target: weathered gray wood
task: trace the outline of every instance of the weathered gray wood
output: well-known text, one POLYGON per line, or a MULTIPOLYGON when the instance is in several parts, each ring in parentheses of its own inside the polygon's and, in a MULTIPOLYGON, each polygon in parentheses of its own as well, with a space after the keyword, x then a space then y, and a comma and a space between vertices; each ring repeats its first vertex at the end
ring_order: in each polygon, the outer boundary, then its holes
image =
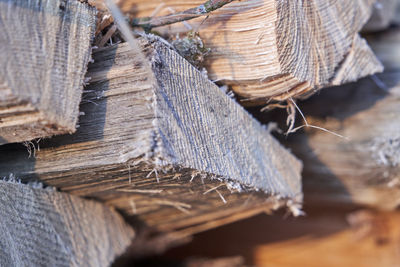
POLYGON ((399 43, 400 29, 368 37, 368 39, 380 59, 384 62, 386 70, 383 74, 343 87, 337 87, 324 91, 312 100, 300 107, 306 115, 310 124, 319 126, 340 134, 349 139, 345 139, 317 130, 307 130, 305 134, 294 137, 292 141, 294 153, 304 160, 304 188, 309 204, 362 204, 384 209, 395 209, 400 203, 400 68, 398 55, 400 51, 399 43))
POLYGON ((117 212, 103 204, 58 192, 50 188, 43 189, 39 187, 4 181, 0 181, 0 266, 109 266, 117 256, 123 253, 134 237, 134 231, 122 218, 117 212))
POLYGON ((0 62, 1 66, 0 71, 0 144, 12 142, 19 142, 62 133, 71 133, 75 131, 85 74, 91 51, 90 44, 95 28, 95 9, 76 0, 46 0, 42 1, 8 0, 1 0, 0 5, 0 62))
POLYGON ((301 163, 286 150, 254 119, 238 104, 164 43, 154 37, 151 41, 143 41, 143 50, 152 66, 150 71, 127 44, 104 48, 94 52, 94 63, 90 65, 88 75, 92 80, 86 91, 81 108, 85 115, 81 116, 77 133, 42 141, 35 157, 28 159, 27 151, 17 151, 9 145, 0 149, 0 171, 2 175, 12 172, 25 179, 37 179, 77 195, 94 197, 117 207, 128 214, 135 215, 149 225, 165 231, 191 228, 186 233, 201 231, 286 204, 295 211, 302 199, 300 175, 301 163))

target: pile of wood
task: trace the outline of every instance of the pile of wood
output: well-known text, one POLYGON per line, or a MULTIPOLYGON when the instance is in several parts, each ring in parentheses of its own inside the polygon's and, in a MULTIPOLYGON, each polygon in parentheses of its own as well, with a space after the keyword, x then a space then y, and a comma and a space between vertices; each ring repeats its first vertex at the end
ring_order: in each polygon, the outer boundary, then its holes
POLYGON ((40 0, 0 0, 0 28, 4 34, 0 39, 0 122, 0 170, 2 198, 0 228, 0 265, 43 265, 45 261, 56 264, 107 266, 129 247, 127 255, 137 257, 161 252, 169 247, 189 241, 194 234, 261 213, 269 214, 281 207, 296 216, 303 214, 303 176, 305 200, 316 205, 369 205, 377 208, 394 209, 399 203, 398 179, 400 171, 398 102, 399 62, 395 57, 400 51, 396 44, 400 31, 396 29, 378 34, 370 32, 383 30, 395 22, 397 1, 332 1, 328 0, 298 1, 255 0, 229 1, 218 0, 185 2, 173 0, 157 1, 117 1, 118 7, 110 0, 40 0), (268 115, 256 119, 242 106, 257 106, 256 111, 281 107, 279 116, 287 116, 290 138, 283 146, 271 133, 281 131, 268 115), (328 89, 303 105, 299 102, 325 87, 345 84, 382 71, 384 65, 387 72, 349 85, 328 89), (42 247, 25 252, 33 238, 41 241, 42 247), (364 26, 370 46, 360 34, 364 26), (331 105, 336 99, 341 105, 331 105))

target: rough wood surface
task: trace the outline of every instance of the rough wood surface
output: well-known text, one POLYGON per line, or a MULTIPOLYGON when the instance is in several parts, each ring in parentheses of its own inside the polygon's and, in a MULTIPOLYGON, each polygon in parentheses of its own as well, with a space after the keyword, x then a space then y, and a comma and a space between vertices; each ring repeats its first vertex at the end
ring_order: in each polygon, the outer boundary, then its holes
POLYGON ((0 266, 109 266, 117 256, 123 253, 134 237, 134 231, 122 218, 117 212, 103 204, 58 192, 50 188, 42 189, 40 185, 32 186, 12 182, 0 181, 0 266))
POLYGON ((382 34, 370 36, 369 40, 378 56, 385 64, 386 69, 384 73, 347 86, 328 89, 304 105, 299 106, 307 116, 309 124, 320 126, 340 134, 349 139, 344 139, 316 130, 307 130, 305 134, 295 137, 292 141, 294 153, 304 160, 305 168, 303 174, 304 189, 309 199, 308 202, 319 205, 328 202, 334 204, 352 203, 363 204, 385 209, 395 209, 400 203, 400 113, 400 78, 399 51, 400 30, 398 28, 382 34))
POLYGON ((378 0, 374 6, 373 12, 369 20, 363 28, 363 32, 369 32, 380 31, 385 29, 389 27, 391 23, 396 22, 396 20, 400 14, 399 10, 400 8, 400 0, 378 0))
POLYGON ((85 115, 81 116, 78 131, 73 135, 62 136, 42 141, 35 157, 29 158, 25 149, 18 151, 12 145, 0 147, 0 171, 2 176, 12 172, 25 179, 37 179, 71 193, 99 199, 117 207, 127 214, 136 215, 148 225, 165 231, 189 228, 185 233, 191 233, 201 231, 286 204, 295 211, 302 199, 300 175, 301 164, 271 136, 269 132, 223 91, 208 80, 197 70, 156 37, 150 41, 143 41, 143 50, 152 64, 151 72, 138 58, 127 44, 101 49, 93 53, 94 63, 90 65, 88 75, 92 81, 86 88, 81 110, 85 115))
MULTIPOLYGON (((235 92, 249 101, 272 100, 282 101, 292 97, 299 97, 305 94, 308 95, 318 89, 331 85, 332 79, 338 84, 354 81, 364 76, 381 71, 382 67, 366 44, 359 38, 358 33, 369 18, 374 0, 358 0, 354 1, 342 0, 285 1, 267 0, 234 1, 213 13, 206 19, 200 18, 187 22, 192 29, 199 32, 205 46, 211 49, 205 64, 210 79, 220 81, 231 86, 235 92), (365 60, 356 63, 351 54, 361 50, 365 60), (347 69, 351 75, 346 79, 340 76, 340 69, 347 69)), ((132 13, 134 17, 157 16, 169 14, 174 11, 181 11, 201 4, 204 0, 190 1, 171 0, 161 1, 147 1, 130 0, 120 2, 123 9, 132 13)), ((156 31, 174 38, 177 33, 186 34, 189 30, 182 22, 155 29, 156 31)))
POLYGON ((25 141, 57 134, 74 132, 78 115, 85 74, 91 51, 90 44, 95 28, 95 9, 76 0, 60 0, 30 1, 20 0, 14 1, 0 1, 0 43, 0 62, 2 66, 0 70, 0 144, 25 141))

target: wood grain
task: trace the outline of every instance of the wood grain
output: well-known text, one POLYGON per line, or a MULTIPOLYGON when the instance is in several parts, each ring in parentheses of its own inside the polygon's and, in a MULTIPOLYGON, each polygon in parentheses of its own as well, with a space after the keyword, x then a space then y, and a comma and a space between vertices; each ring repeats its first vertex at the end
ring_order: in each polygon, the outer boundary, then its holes
POLYGON ((130 244, 135 234, 132 228, 124 222, 123 218, 113 209, 103 204, 58 192, 53 188, 42 188, 37 184, 31 186, 9 181, 0 180, 0 217, 0 266, 109 266, 117 256, 121 255, 130 244))
POLYGON ((301 163, 286 150, 270 135, 269 131, 255 120, 238 104, 158 38, 149 36, 149 40, 142 40, 143 50, 152 66, 150 71, 126 43, 97 50, 93 55, 95 62, 89 66, 88 76, 92 82, 87 86, 80 109, 84 114, 80 118, 78 131, 74 134, 57 137, 39 142, 40 150, 36 151, 36 157, 28 158, 26 149, 16 150, 14 146, 4 146, 0 148, 0 176, 13 173, 26 180, 39 180, 76 195, 94 198, 108 203, 131 215, 135 215, 147 225, 163 231, 179 231, 186 235, 281 206, 287 205, 295 211, 300 205, 302 199, 300 175, 301 163))
MULTIPOLYGON (((331 80, 335 79, 337 85, 352 81, 373 73, 382 71, 382 67, 366 44, 357 35, 370 16, 374 0, 341 1, 331 0, 296 1, 256 0, 248 1, 235 1, 215 11, 206 19, 202 18, 194 19, 185 24, 179 23, 154 29, 160 33, 174 39, 177 33, 183 35, 189 31, 187 24, 195 31, 199 32, 205 46, 211 49, 206 59, 205 66, 211 80, 217 80, 230 85, 237 94, 243 97, 246 103, 270 100, 284 101, 291 97, 299 97, 310 94, 321 88, 331 85, 331 80), (349 79, 341 78, 337 71, 345 67, 342 65, 351 66, 349 79), (363 51, 365 61, 356 63, 351 51, 363 51)), ((143 2, 135 0, 120 1, 120 6, 134 17, 161 16, 188 9, 202 4, 203 0, 191 1, 172 0, 143 2)))
POLYGON ((35 138, 51 136, 57 134, 74 132, 78 117, 79 109, 85 74, 91 51, 90 43, 94 33, 95 25, 95 9, 76 0, 62 1, 27 1, 20 0, 16 1, 0 1, 0 29, 2 33, 0 37, 0 61, 3 66, 0 70, 0 144, 14 142, 28 141, 35 138))
POLYGON ((310 203, 321 205, 327 202, 333 204, 353 203, 367 205, 383 209, 395 209, 400 203, 400 190, 399 186, 400 170, 399 139, 400 111, 399 107, 400 95, 400 77, 399 58, 395 55, 399 53, 399 28, 376 35, 372 35, 368 37, 378 56, 384 62, 386 69, 384 73, 347 86, 328 89, 304 105, 300 105, 310 124, 320 126, 340 134, 349 139, 340 138, 317 130, 307 130, 305 134, 293 138, 292 143, 295 153, 304 160, 304 187, 310 203))

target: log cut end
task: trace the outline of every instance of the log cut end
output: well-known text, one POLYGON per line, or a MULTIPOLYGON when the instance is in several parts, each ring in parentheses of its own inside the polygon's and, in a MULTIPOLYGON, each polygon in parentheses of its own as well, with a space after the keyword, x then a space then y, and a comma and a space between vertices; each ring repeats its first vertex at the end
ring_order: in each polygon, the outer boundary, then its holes
MULTIPOLYGON (((177 33, 183 34, 188 32, 187 24, 192 28, 198 31, 204 45, 211 50, 207 55, 204 65, 211 80, 221 81, 231 86, 236 93, 247 101, 253 102, 273 100, 284 101, 292 97, 295 98, 310 94, 324 87, 330 86, 334 78, 336 83, 341 84, 381 71, 381 66, 371 51, 367 51, 367 44, 362 44, 358 33, 371 15, 375 0, 305 1, 248 0, 250 1, 235 1, 213 12, 207 19, 199 18, 189 21, 186 25, 179 23, 156 28, 159 33, 174 39, 177 33), (351 67, 352 77, 337 79, 345 61, 347 70, 351 67), (353 55, 355 51, 363 50, 364 60, 360 61, 353 55)), ((171 14, 171 10, 180 11, 202 4, 202 0, 187 2, 172 0, 166 0, 161 8, 154 2, 133 6, 136 16, 151 16, 156 9, 157 16, 171 14)), ((140 1, 133 0, 128 2, 133 4, 140 1)))
POLYGON ((374 1, 321 1, 309 1, 305 3, 296 1, 277 1, 276 5, 277 13, 277 18, 275 34, 276 45, 279 57, 280 71, 279 76, 268 72, 264 78, 257 83, 248 83, 244 86, 238 86, 238 93, 249 100, 255 101, 262 98, 279 101, 283 101, 289 98, 304 98, 324 87, 351 82, 383 70, 382 66, 363 38, 360 37, 358 33, 371 15, 372 6, 374 1))
POLYGON ((0 1, 0 30, 2 34, 0 41, 1 50, 0 59, 2 66, 0 70, 0 144, 5 143, 27 141, 37 138, 51 136, 57 134, 74 132, 78 116, 81 97, 86 69, 91 53, 90 43, 93 37, 95 26, 95 9, 75 0, 64 1, 59 0, 55 1, 0 1))

